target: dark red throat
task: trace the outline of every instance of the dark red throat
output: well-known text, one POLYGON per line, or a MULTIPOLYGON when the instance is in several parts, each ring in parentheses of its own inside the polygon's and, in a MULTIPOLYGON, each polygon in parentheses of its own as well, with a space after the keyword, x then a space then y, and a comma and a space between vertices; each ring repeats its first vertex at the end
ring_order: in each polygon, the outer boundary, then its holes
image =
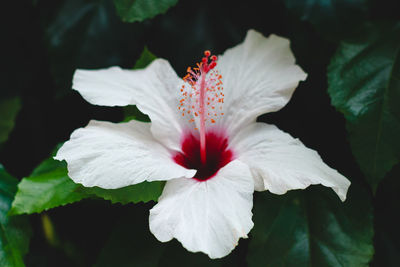
POLYGON ((206 134, 206 161, 204 165, 201 161, 200 150, 200 140, 191 134, 187 134, 184 138, 182 144, 182 153, 180 152, 176 153, 173 158, 175 162, 184 167, 190 169, 196 169, 197 172, 194 178, 199 181, 205 181, 215 176, 219 170, 221 168, 233 160, 233 152, 228 147, 228 139, 224 135, 211 132, 206 134))

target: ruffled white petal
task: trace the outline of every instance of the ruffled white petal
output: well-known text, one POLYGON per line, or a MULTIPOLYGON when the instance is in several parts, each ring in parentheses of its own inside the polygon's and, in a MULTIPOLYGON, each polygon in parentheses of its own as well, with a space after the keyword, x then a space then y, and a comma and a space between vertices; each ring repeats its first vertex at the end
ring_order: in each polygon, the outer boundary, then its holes
POLYGON ((248 233, 253 226, 252 215, 253 182, 248 167, 239 161, 235 160, 223 167, 216 176, 206 181, 200 182, 193 179, 177 179, 168 181, 157 205, 150 210, 150 231, 163 243, 175 238, 180 241, 185 248, 193 252, 200 251, 207 254, 212 258, 218 258, 226 256, 237 244, 240 237, 246 238, 248 233))
POLYGON ((225 96, 224 111, 225 115, 220 120, 219 124, 221 124, 228 128, 230 133, 234 133, 238 130, 255 121, 258 116, 268 112, 277 111, 287 104, 299 82, 305 80, 307 76, 299 66, 295 65, 295 59, 293 53, 291 52, 289 40, 275 35, 271 35, 267 38, 253 30, 249 30, 244 42, 226 51, 223 55, 219 57, 217 68, 222 75, 223 86, 225 96))
POLYGON ((154 137, 170 148, 176 150, 180 150, 180 141, 181 133, 187 128, 188 120, 183 118, 178 111, 178 100, 180 87, 184 82, 180 79, 167 61, 163 59, 156 59, 149 66, 141 70, 124 70, 117 67, 113 67, 108 69, 94 70, 76 70, 73 80, 73 88, 79 92, 88 102, 98 105, 115 106, 136 105, 141 111, 149 116, 152 122, 151 130, 154 137))
POLYGON ((346 198, 347 190, 351 183, 342 175, 335 170, 326 165, 316 151, 310 149, 304 146, 301 141, 280 130, 275 126, 262 123, 253 123, 238 133, 232 141, 230 145, 237 154, 239 160, 247 164, 251 169, 255 182, 255 189, 258 191, 268 190, 276 194, 283 194, 292 189, 303 189, 312 184, 321 184, 325 186, 330 187, 336 192, 343 202, 346 198))
POLYGON ((193 177, 196 171, 186 169, 175 163, 172 159, 169 151, 152 137, 150 130, 150 123, 144 123, 136 121, 125 123, 116 124, 108 122, 91 121, 87 127, 75 130, 72 134, 70 140, 65 143, 59 150, 55 158, 58 160, 66 160, 68 167, 68 174, 74 182, 82 184, 87 187, 97 186, 102 188, 111 189, 118 188, 146 181, 163 180, 185 177, 193 177))

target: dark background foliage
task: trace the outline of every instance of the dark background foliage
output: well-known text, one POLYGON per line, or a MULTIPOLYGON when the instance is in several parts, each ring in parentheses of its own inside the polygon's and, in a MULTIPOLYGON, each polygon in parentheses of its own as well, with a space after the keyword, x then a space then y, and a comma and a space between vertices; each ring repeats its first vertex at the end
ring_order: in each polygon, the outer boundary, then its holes
MULTIPOLYGON (((139 22, 122 22, 112 0, 38 0, 34 1, 6 1, 2 6, 2 63, 0 100, 14 98, 19 99, 14 127, 5 142, 0 145, 0 161, 9 174, 19 179, 30 176, 33 170, 50 155, 57 145, 67 140, 74 129, 85 126, 91 119, 119 122, 124 119, 124 109, 94 106, 84 101, 80 95, 71 89, 72 74, 78 68, 99 68, 117 65, 126 68, 132 68, 146 45, 157 57, 166 58, 181 77, 186 68, 198 60, 207 48, 217 55, 242 41, 248 29, 253 28, 267 36, 272 33, 289 38, 298 64, 308 73, 308 78, 296 90, 290 103, 279 112, 260 116, 260 121, 276 124, 281 129, 302 140, 306 146, 317 150, 326 163, 338 170, 352 181, 348 200, 343 205, 330 191, 314 185, 304 195, 294 191, 284 196, 277 196, 267 193, 256 193, 254 212, 255 227, 250 234, 250 239, 242 240, 232 254, 222 260, 210 261, 205 255, 186 252, 176 240, 166 244, 158 243, 148 230, 148 211, 155 203, 116 204, 97 198, 86 199, 79 202, 29 216, 32 232, 29 251, 25 258, 26 266, 159 266, 315 266, 399 266, 400 240, 399 222, 400 195, 399 164, 379 177, 371 177, 363 173, 350 143, 346 128, 350 130, 348 114, 336 104, 338 111, 330 104, 335 102, 335 94, 340 90, 334 80, 329 83, 331 99, 328 93, 328 65, 340 56, 344 43, 355 44, 361 39, 367 45, 371 31, 366 25, 370 23, 385 23, 390 26, 400 19, 400 13, 396 1, 368 0, 307 1, 287 0, 253 1, 180 1, 165 13, 139 22), (294 256, 291 252, 299 240, 292 240, 294 235, 303 232, 309 242, 309 250, 303 250, 294 256), (330 242, 331 253, 319 252, 319 241, 330 242), (351 236, 350 242, 346 235, 335 240, 336 226, 351 236), (272 230, 276 236, 262 237, 264 232, 272 230), (335 260, 328 255, 339 255, 335 260), (373 225, 367 225, 373 218, 373 225)), ((398 50, 400 31, 394 29, 384 42, 393 42, 398 50)), ((392 89, 393 101, 400 100, 400 87, 397 83, 392 89)), ((400 77, 398 58, 393 73, 400 77)), ((12 108, 7 108, 0 116, 4 118, 12 108)), ((115 5, 120 9, 124 1, 116 1, 115 5)), ((394 140, 400 136, 390 136, 394 140)))

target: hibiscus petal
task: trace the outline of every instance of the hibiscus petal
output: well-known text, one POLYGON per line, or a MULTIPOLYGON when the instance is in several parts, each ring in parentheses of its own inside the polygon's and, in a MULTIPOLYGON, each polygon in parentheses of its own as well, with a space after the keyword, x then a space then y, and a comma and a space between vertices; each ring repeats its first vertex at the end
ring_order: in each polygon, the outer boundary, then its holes
POLYGON ((78 129, 73 132, 70 140, 65 143, 59 150, 55 158, 58 160, 66 160, 68 167, 68 174, 74 182, 82 184, 87 187, 97 186, 102 188, 111 189, 118 188, 146 181, 163 180, 185 177, 189 178, 195 176, 196 170, 189 170, 175 163, 172 158, 169 151, 152 137, 150 130, 150 123, 146 123, 135 121, 116 124, 108 122, 91 121, 87 127, 78 129))
POLYGON ((268 190, 273 193, 278 194, 283 194, 292 189, 303 189, 312 184, 321 184, 325 186, 330 187, 336 192, 342 201, 346 200, 346 195, 350 182, 343 176, 335 170, 326 165, 316 151, 310 149, 304 146, 301 141, 278 129, 277 127, 263 123, 253 123, 244 129, 232 140, 231 145, 240 160, 249 166, 255 180, 255 189, 258 191, 268 190))
POLYGON ((240 237, 247 238, 247 234, 253 226, 252 217, 253 190, 254 186, 248 166, 236 160, 231 162, 220 170, 216 176, 206 181, 200 182, 194 179, 177 179, 168 181, 158 203, 150 211, 150 229, 159 241, 166 242, 174 238, 181 242, 186 249, 193 252, 201 251, 207 254, 212 258, 218 258, 226 256, 237 244, 240 237))
POLYGON ((136 105, 141 111, 149 116, 152 122, 151 130, 154 137, 170 148, 176 150, 180 150, 180 141, 181 133, 187 128, 188 120, 183 118, 178 112, 179 96, 179 90, 183 82, 176 74, 168 62, 163 59, 155 59, 147 68, 140 70, 124 70, 118 67, 98 70, 77 70, 74 75, 73 82, 73 89, 77 90, 88 102, 98 105, 115 106, 136 105))
POLYGON ((135 97, 135 86, 140 86, 141 81, 138 77, 142 76, 143 70, 136 71, 124 70, 119 67, 111 67, 106 69, 92 70, 87 70, 77 69, 74 74, 72 88, 80 93, 85 100, 94 105, 111 106, 123 106, 136 104, 137 101, 135 97))
POLYGON ((244 42, 226 51, 223 55, 219 57, 217 68, 222 75, 225 98, 224 103, 224 115, 220 123, 224 125, 232 133, 255 121, 258 116, 268 112, 277 111, 287 104, 299 82, 305 80, 307 76, 299 66, 295 65, 295 59, 293 54, 290 49, 290 45, 289 40, 275 35, 271 35, 267 38, 253 30, 249 30, 244 42))

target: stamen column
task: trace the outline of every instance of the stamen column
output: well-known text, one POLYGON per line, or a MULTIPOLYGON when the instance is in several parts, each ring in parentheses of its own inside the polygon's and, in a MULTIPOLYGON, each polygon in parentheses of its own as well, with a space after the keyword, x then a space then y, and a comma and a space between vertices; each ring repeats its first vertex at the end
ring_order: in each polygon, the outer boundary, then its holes
POLYGON ((200 84, 200 112, 200 130, 199 128, 200 134, 200 151, 201 161, 204 165, 206 162, 206 140, 205 111, 206 113, 205 106, 205 100, 206 94, 205 89, 206 91, 205 84, 205 79, 206 73, 202 71, 201 79, 200 84))
MULTIPOLYGON (((205 51, 201 62, 197 64, 197 67, 193 68, 188 67, 187 74, 183 79, 190 86, 187 90, 185 84, 181 86, 182 99, 180 99, 178 108, 182 115, 183 116, 187 115, 192 116, 189 121, 191 123, 195 122, 195 117, 199 117, 200 148, 200 158, 202 164, 206 165, 207 161, 206 140, 206 122, 208 119, 211 123, 215 123, 215 116, 217 116, 216 104, 223 104, 223 99, 221 75, 216 72, 212 71, 216 66, 217 57, 214 54, 212 57, 210 51, 205 51), (210 119, 210 113, 214 117, 210 119), (209 106, 212 110, 207 110, 209 106)), ((220 114, 223 115, 222 111, 220 114)))

